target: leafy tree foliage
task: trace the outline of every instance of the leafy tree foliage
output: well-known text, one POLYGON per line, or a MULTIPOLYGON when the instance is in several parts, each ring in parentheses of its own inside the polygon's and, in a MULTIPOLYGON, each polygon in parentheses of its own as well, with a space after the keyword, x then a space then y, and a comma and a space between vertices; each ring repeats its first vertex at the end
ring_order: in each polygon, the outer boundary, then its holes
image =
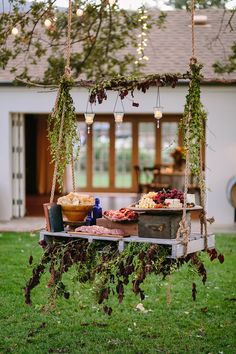
MULTIPOLYGON (((212 7, 219 8, 225 8, 225 4, 229 1, 227 0, 197 0, 195 3, 196 7, 200 9, 204 9, 212 7)), ((167 5, 171 6, 176 9, 189 9, 191 6, 191 1, 189 0, 168 0, 164 3, 167 5)))
MULTIPOLYGON (((119 9, 117 5, 110 6, 108 0, 103 0, 99 2, 84 0, 74 0, 73 7, 71 38, 73 47, 71 59, 71 64, 74 76, 77 77, 82 73, 88 78, 110 77, 116 74, 139 73, 143 64, 135 64, 135 56, 126 50, 127 47, 137 47, 137 32, 140 26, 139 16, 138 12, 129 12, 119 9), (77 16, 76 12, 78 8, 83 9, 83 16, 77 16)), ((31 74, 28 70, 29 64, 38 65, 46 56, 48 63, 48 67, 44 75, 44 82, 57 82, 64 70, 67 27, 67 9, 58 9, 55 5, 55 0, 48 0, 44 2, 33 1, 30 6, 23 0, 9 0, 11 7, 8 12, 2 12, 0 19, 0 68, 10 67, 11 71, 25 78, 29 78, 31 74), (50 20, 50 26, 45 27, 45 20, 50 20), (12 34, 12 29, 16 29, 17 34, 12 34), (17 65, 13 62, 17 57, 17 65), (21 69, 19 73, 19 62, 21 69)), ((154 22, 148 15, 146 28, 150 29, 154 22)))
POLYGON ((236 43, 235 41, 233 45, 231 48, 232 52, 229 56, 227 61, 223 63, 222 63, 218 61, 213 65, 215 72, 220 74, 225 73, 229 73, 229 74, 235 71, 236 71, 236 43))

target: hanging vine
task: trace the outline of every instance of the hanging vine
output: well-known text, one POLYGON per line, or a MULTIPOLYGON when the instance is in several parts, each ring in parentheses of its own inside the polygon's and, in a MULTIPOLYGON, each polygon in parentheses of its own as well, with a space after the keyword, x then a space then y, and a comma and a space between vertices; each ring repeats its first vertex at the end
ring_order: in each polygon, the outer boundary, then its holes
MULTIPOLYGON (((164 278, 179 269, 185 262, 194 267, 204 283, 206 282, 207 274, 205 267, 202 261, 196 253, 187 256, 187 257, 175 260, 167 257, 168 253, 168 249, 162 246, 143 243, 129 243, 123 252, 119 253, 116 243, 112 242, 105 245, 103 242, 96 242, 90 243, 85 240, 80 240, 76 239, 65 244, 56 242, 46 245, 45 241, 41 241, 41 245, 45 248, 44 253, 39 263, 33 264, 32 275, 25 287, 25 300, 26 304, 31 305, 32 301, 31 297, 33 289, 39 285, 43 274, 49 271, 50 277, 48 281, 49 295, 49 304, 55 304, 57 298, 62 296, 66 299, 70 298, 70 293, 63 282, 64 275, 73 267, 76 274, 73 279, 77 283, 82 283, 92 282, 94 291, 95 298, 98 304, 102 304, 105 312, 110 315, 112 311, 111 307, 106 302, 111 295, 116 295, 119 303, 121 303, 125 295, 125 288, 129 283, 135 295, 139 295, 141 300, 144 300, 145 296, 142 285, 145 280, 150 274, 160 275, 164 278)), ((207 251, 211 260, 218 259, 222 263, 224 259, 223 255, 219 253, 215 249, 207 251)), ((34 263, 32 256, 28 259, 30 264, 34 263)))
POLYGON ((190 169, 193 175, 199 176, 202 167, 200 161, 200 151, 201 147, 205 142, 205 128, 207 116, 201 101, 201 91, 200 84, 203 77, 201 73, 202 65, 197 63, 196 59, 192 59, 190 63, 190 71, 187 73, 190 78, 189 90, 186 97, 186 101, 184 109, 184 113, 180 125, 182 129, 184 140, 184 147, 189 149, 190 159, 190 169), (186 135, 187 131, 187 127, 189 127, 189 140, 188 145, 186 135))
POLYGON ((92 104, 97 102, 100 104, 107 99, 107 95, 106 91, 109 90, 119 91, 121 99, 124 99, 128 94, 130 92, 132 96, 135 89, 136 89, 144 93, 152 86, 170 86, 174 89, 179 80, 188 79, 188 74, 174 73, 167 73, 165 74, 156 74, 139 77, 132 76, 128 77, 120 76, 115 77, 109 80, 105 80, 101 81, 93 86, 90 90, 90 103, 92 104))
POLYGON ((61 79, 58 91, 58 95, 54 109, 48 120, 48 136, 50 143, 50 149, 53 162, 57 164, 57 181, 61 189, 63 185, 63 178, 66 166, 71 162, 71 152, 73 151, 75 155, 75 159, 78 155, 79 151, 79 137, 77 129, 77 122, 74 104, 71 96, 70 91, 74 84, 73 79, 65 75, 61 79), (62 124, 62 119, 63 115, 63 127, 62 124))

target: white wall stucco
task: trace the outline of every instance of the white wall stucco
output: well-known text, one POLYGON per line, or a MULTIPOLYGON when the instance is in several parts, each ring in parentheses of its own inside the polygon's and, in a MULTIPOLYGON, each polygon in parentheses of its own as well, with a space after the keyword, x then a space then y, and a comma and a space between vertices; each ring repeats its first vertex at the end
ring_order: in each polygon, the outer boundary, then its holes
MULTIPOLYGON (((208 212, 209 216, 214 215, 218 224, 234 224, 234 210, 229 203, 226 197, 226 187, 227 183, 231 177, 236 175, 236 86, 202 86, 202 99, 208 114, 207 142, 208 146, 206 153, 206 174, 207 186, 210 190, 208 194, 208 212)), ((12 216, 12 193, 11 140, 11 127, 10 114, 14 112, 21 113, 49 113, 53 106, 56 94, 55 92, 42 92, 42 89, 20 87, 0 86, 0 93, 0 169, 0 220, 10 220, 12 216)), ((175 114, 182 113, 185 102, 185 97, 187 90, 187 86, 179 86, 174 89, 170 88, 161 88, 161 104, 164 108, 164 113, 175 114)), ((156 97, 156 89, 151 89, 145 94, 138 92, 135 95, 135 100, 141 105, 137 108, 133 107, 131 101, 126 99, 124 102, 125 112, 137 114, 142 113, 151 113, 155 105, 156 97)), ((73 89, 72 93, 77 113, 83 113, 86 109, 88 95, 86 89, 73 89)), ((115 93, 111 92, 104 103, 95 107, 95 113, 109 113, 113 112, 114 104, 116 97, 115 93)))

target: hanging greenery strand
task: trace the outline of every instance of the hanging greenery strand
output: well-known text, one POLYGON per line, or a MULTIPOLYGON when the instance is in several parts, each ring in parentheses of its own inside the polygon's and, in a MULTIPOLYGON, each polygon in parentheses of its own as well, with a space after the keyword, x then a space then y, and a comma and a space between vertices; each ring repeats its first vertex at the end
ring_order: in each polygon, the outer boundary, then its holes
POLYGON ((201 102, 201 95, 200 82, 202 78, 201 71, 202 65, 197 63, 196 59, 192 58, 190 64, 190 70, 191 82, 189 86, 189 90, 186 98, 186 102, 183 117, 181 123, 184 139, 184 144, 186 148, 186 134, 188 125, 189 123, 189 140, 190 162, 190 170, 194 175, 199 176, 201 168, 200 158, 200 150, 201 144, 205 143, 205 127, 207 115, 201 102))
POLYGON ((201 153, 202 147, 205 143, 205 128, 207 116, 201 101, 201 95, 200 82, 202 78, 201 70, 203 65, 197 63, 196 59, 192 57, 190 64, 190 70, 191 80, 188 93, 186 97, 186 102, 183 117, 181 123, 181 125, 184 137, 184 145, 185 149, 189 151, 189 163, 190 171, 193 175, 197 176, 199 180, 201 205, 203 207, 203 211, 201 217, 201 223, 204 223, 205 227, 205 233, 204 231, 205 241, 205 247, 207 247, 206 241, 207 235, 206 219, 205 202, 205 189, 206 191, 205 180, 203 174, 203 170, 201 153), (187 131, 189 128, 189 141, 187 141, 187 131))
POLYGON ((141 78, 133 76, 128 77, 120 76, 115 77, 110 80, 105 80, 98 83, 93 86, 90 90, 90 103, 92 104, 97 102, 100 104, 107 99, 106 91, 109 90, 119 91, 121 99, 124 99, 128 95, 129 91, 133 97, 134 90, 136 89, 144 93, 151 87, 155 86, 170 86, 173 88, 175 87, 179 80, 183 80, 188 79, 188 73, 184 74, 178 73, 168 73, 164 74, 158 74, 148 75, 141 78))
MULTIPOLYGON (((55 178, 61 189, 63 185, 63 178, 66 167, 71 161, 71 154, 74 146, 79 147, 79 137, 77 133, 77 126, 75 110, 72 98, 70 94, 70 91, 73 86, 73 80, 65 75, 61 79, 59 88, 58 93, 58 98, 56 106, 53 112, 49 117, 48 124, 48 137, 50 141, 50 148, 52 160, 55 164, 54 169, 54 173, 52 189, 52 195, 50 199, 50 203, 54 199, 54 195, 55 189, 54 182, 55 178)), ((77 147, 76 156, 78 155, 78 149, 77 147)))
MULTIPOLYGON (((52 160, 54 163, 54 170, 50 201, 53 203, 55 191, 57 181, 61 191, 63 184, 63 179, 65 171, 67 165, 71 163, 72 169, 74 168, 74 158, 73 154, 75 146, 76 148, 75 156, 78 157, 79 147, 79 137, 77 133, 77 122, 74 104, 70 92, 74 84, 74 82, 71 76, 70 66, 71 46, 71 29, 72 7, 71 0, 69 0, 67 37, 67 46, 65 54, 66 63, 65 72, 60 81, 58 91, 56 102, 53 111, 48 120, 48 136, 50 143, 50 148, 52 160)), ((73 182, 73 189, 75 192, 75 187, 74 170, 72 174, 73 182)))
MULTIPOLYGON (((105 246, 101 243, 97 242, 90 243, 85 240, 72 240, 66 244, 56 242, 46 245, 45 241, 41 241, 41 245, 46 249, 41 259, 37 264, 33 264, 32 274, 31 278, 27 281, 25 288, 25 301, 28 306, 32 304, 31 294, 33 289, 39 285, 42 275, 48 271, 50 272, 50 278, 48 284, 50 291, 49 300, 51 304, 55 304, 56 299, 60 296, 64 296, 67 300, 71 295, 64 283, 64 275, 73 267, 76 274, 74 278, 75 282, 83 284, 93 282, 93 290, 97 303, 102 305, 105 312, 110 315, 112 310, 107 301, 112 295, 116 295, 120 304, 125 296, 125 287, 129 285, 134 293, 144 300, 145 294, 141 286, 151 273, 160 276, 164 279, 180 268, 183 264, 187 263, 195 268, 198 274, 202 279, 205 284, 207 277, 207 273, 203 263, 196 253, 191 254, 184 258, 175 260, 167 257, 168 249, 162 246, 146 244, 147 243, 129 243, 123 252, 119 253, 116 243, 112 242, 105 246)), ((224 261, 223 256, 214 249, 208 252, 211 260, 218 258, 221 263, 224 261)), ((28 261, 32 265, 32 255, 28 261)))

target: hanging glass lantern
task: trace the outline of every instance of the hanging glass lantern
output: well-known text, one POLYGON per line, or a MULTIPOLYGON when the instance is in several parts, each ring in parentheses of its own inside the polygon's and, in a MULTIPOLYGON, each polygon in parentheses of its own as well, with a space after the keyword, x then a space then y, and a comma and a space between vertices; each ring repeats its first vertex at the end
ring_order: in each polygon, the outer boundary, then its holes
POLYGON ((159 128, 160 124, 159 122, 163 115, 163 107, 159 106, 157 107, 155 107, 153 108, 154 114, 155 119, 157 119, 157 128, 159 128))
POLYGON ((86 112, 84 113, 85 121, 86 125, 87 123, 87 129, 89 135, 90 133, 91 125, 92 125, 94 120, 95 114, 93 111, 92 106, 92 105, 89 101, 89 97, 87 103, 86 108, 86 112), (88 109, 89 103, 90 105, 90 112, 88 109))
POLYGON ((118 91, 117 96, 114 108, 113 115, 114 113, 115 122, 117 125, 118 127, 119 125, 119 124, 123 123, 124 113, 124 107, 123 102, 120 96, 119 92, 118 91), (122 110, 118 110, 116 109, 118 101, 119 97, 120 98, 121 106, 122 110))
POLYGON ((114 112, 115 123, 118 124, 122 123, 123 122, 124 112, 114 112))
POLYGON ((85 122, 87 125, 88 131, 88 135, 90 132, 90 126, 93 124, 95 113, 91 113, 93 112, 89 113, 84 113, 85 121, 85 122))
POLYGON ((160 126, 160 119, 162 118, 163 114, 163 108, 160 103, 160 97, 159 86, 157 86, 157 92, 156 105, 153 109, 154 114, 154 118, 157 119, 157 128, 161 127, 160 126))

